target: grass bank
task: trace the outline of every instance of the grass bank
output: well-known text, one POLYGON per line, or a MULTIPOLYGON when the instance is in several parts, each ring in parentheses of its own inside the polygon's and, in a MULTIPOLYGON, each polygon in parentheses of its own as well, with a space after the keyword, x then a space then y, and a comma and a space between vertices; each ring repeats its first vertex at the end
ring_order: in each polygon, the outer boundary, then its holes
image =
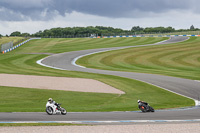
POLYGON ((71 77, 86 78, 98 80, 110 85, 127 93, 123 95, 96 93, 73 92, 67 91, 56 91, 52 90, 32 89, 24 88, 8 87, 0 86, 0 100, 2 101, 0 104, 0 112, 43 112, 45 108, 46 100, 51 97, 58 102, 62 103, 64 108, 65 106, 68 111, 78 112, 87 111, 126 111, 137 110, 137 100, 140 99, 148 102, 157 109, 164 108, 170 108, 188 106, 194 105, 194 101, 163 90, 154 86, 149 85, 135 80, 123 78, 115 76, 104 75, 98 74, 93 74, 81 72, 75 72, 59 70, 44 67, 37 64, 36 65, 36 61, 47 56, 47 55, 43 53, 60 53, 62 52, 98 48, 120 46, 126 46, 154 43, 168 38, 125 38, 93 39, 89 38, 81 39, 49 39, 33 40, 11 52, 4 54, 0 54, 0 73, 34 75, 52 76, 59 77, 71 77))

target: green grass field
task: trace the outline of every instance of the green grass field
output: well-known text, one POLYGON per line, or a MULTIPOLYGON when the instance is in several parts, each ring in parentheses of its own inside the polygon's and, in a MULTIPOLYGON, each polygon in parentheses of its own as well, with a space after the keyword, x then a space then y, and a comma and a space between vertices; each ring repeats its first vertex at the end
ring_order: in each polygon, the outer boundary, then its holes
POLYGON ((119 71, 125 71, 134 72, 149 73, 166 75, 185 78, 196 80, 200 80, 200 38, 196 37, 191 37, 189 40, 182 43, 173 44, 156 46, 145 47, 135 48, 130 48, 116 51, 108 52, 101 53, 84 57, 77 61, 78 64, 84 66, 99 69, 103 69, 119 71))
POLYGON ((0 100, 2 101, 0 104, 0 112, 44 112, 47 99, 51 97, 58 102, 62 103, 64 108, 65 106, 69 112, 75 111, 79 112, 86 111, 126 111, 137 110, 137 100, 140 99, 148 102, 157 109, 166 108, 173 108, 177 107, 190 106, 194 105, 194 101, 178 95, 169 92, 148 84, 138 81, 114 76, 95 74, 86 73, 82 72, 75 72, 59 70, 44 67, 37 64, 36 65, 36 61, 43 58, 48 55, 42 54, 30 54, 33 53, 60 53, 70 51, 82 50, 89 49, 109 47, 128 46, 147 44, 158 42, 168 38, 122 38, 94 39, 88 38, 76 39, 61 39, 49 39, 33 40, 11 52, 4 54, 0 54, 0 73, 16 74, 33 75, 54 76, 61 77, 73 77, 86 78, 98 80, 110 85, 121 90, 127 93, 123 95, 110 94, 90 93, 49 90, 35 89, 8 87, 0 86, 0 100))
POLYGON ((162 37, 152 38, 154 37, 148 38, 144 37, 142 38, 101 38, 97 39, 89 38, 81 38, 83 39, 77 38, 67 38, 69 39, 63 38, 56 39, 54 38, 49 38, 38 40, 32 40, 31 43, 29 43, 26 45, 15 50, 12 54, 15 53, 23 52, 24 53, 59 53, 72 51, 76 51, 89 49, 106 48, 110 47, 129 46, 135 45, 150 44, 168 39, 167 37, 162 37))

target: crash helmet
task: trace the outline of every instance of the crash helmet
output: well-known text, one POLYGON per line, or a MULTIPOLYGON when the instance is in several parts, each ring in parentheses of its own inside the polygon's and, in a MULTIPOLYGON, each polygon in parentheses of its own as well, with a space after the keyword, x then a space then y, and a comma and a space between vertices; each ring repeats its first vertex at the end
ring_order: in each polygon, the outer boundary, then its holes
POLYGON ((140 103, 142 101, 139 100, 136 102, 140 103))
POLYGON ((54 101, 52 100, 54 99, 50 98, 47 100, 51 103, 54 101))

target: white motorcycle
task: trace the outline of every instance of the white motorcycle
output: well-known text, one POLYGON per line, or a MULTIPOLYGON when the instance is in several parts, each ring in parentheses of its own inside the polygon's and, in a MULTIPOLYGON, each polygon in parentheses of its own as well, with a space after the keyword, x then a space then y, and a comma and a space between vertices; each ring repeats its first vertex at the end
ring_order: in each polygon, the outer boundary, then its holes
POLYGON ((66 115, 67 113, 66 109, 65 109, 59 105, 61 105, 62 104, 58 104, 58 106, 55 105, 48 102, 47 101, 46 108, 46 113, 50 115, 57 114, 59 114, 66 115))

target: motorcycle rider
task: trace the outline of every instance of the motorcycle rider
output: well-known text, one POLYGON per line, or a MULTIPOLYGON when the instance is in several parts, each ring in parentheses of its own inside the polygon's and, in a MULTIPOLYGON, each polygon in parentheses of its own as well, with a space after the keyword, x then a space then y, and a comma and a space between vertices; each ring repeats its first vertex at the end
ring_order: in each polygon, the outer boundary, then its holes
POLYGON ((149 109, 148 104, 149 103, 139 100, 137 101, 139 105, 143 105, 141 104, 145 105, 146 109, 149 109))
POLYGON ((49 98, 48 101, 51 105, 52 104, 56 105, 56 108, 59 109, 59 106, 57 102, 56 104, 55 100, 54 102, 52 98, 49 98))

